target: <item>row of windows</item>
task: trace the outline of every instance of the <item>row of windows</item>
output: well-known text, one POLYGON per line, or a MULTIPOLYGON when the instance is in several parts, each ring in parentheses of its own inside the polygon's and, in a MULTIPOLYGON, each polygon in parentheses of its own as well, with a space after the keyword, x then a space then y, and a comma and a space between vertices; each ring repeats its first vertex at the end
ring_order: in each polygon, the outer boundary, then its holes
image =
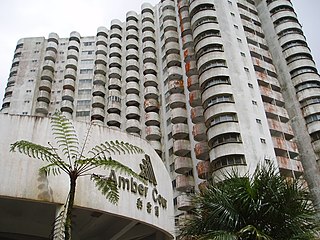
POLYGON ((307 99, 305 99, 302 101, 301 102, 301 107, 305 107, 309 105, 316 104, 320 103, 320 96, 316 97, 312 97, 307 99))
POLYGON ((232 95, 218 95, 220 96, 215 96, 211 98, 205 102, 203 107, 206 108, 219 103, 228 102, 234 102, 233 99, 232 95))
POLYGON ((307 124, 311 123, 315 121, 320 121, 320 113, 318 113, 310 115, 305 118, 307 124))
POLYGON ((213 126, 220 123, 227 122, 233 122, 238 121, 237 118, 237 117, 236 113, 224 113, 226 114, 222 114, 213 118, 211 122, 211 126, 213 126))
POLYGON ((199 69, 199 75, 200 75, 204 72, 212 68, 219 67, 227 67, 226 61, 222 59, 216 59, 209 61, 202 65, 199 69))
POLYGON ((229 156, 224 156, 215 160, 214 161, 212 165, 213 169, 213 170, 217 170, 223 167, 238 165, 246 165, 246 163, 244 155, 227 155, 229 156))
POLYGON ((241 138, 240 133, 225 133, 227 134, 222 134, 215 137, 210 142, 210 147, 214 147, 213 148, 223 144, 230 143, 242 143, 242 142, 241 138))
POLYGON ((207 80, 203 86, 203 88, 204 90, 212 86, 222 84, 230 84, 230 80, 229 77, 225 76, 219 76, 217 77, 213 77, 207 80))
POLYGON ((296 90, 296 92, 297 92, 310 88, 320 88, 320 82, 318 81, 310 81, 306 82, 303 82, 295 86, 296 90))

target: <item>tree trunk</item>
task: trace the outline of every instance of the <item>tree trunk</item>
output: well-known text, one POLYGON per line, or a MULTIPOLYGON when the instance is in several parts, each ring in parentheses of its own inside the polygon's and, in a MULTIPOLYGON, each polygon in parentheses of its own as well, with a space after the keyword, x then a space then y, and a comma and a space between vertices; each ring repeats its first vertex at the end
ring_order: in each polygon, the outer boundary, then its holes
POLYGON ((74 202, 75 195, 76 185, 77 176, 75 172, 71 172, 69 176, 70 178, 70 185, 69 196, 67 205, 67 209, 65 227, 65 240, 71 240, 72 222, 72 214, 74 202))

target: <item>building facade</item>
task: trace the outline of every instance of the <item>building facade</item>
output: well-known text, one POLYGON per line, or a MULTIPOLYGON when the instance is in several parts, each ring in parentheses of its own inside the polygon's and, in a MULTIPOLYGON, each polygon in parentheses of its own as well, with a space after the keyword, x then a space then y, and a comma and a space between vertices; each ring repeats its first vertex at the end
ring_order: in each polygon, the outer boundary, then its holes
MULTIPOLYGON (((19 40, 15 51, 1 112, 9 114, 49 116, 58 110, 71 119, 94 122, 135 135, 147 140, 163 161, 170 175, 174 192, 173 200, 175 209, 176 224, 188 217, 191 207, 189 194, 213 177, 219 177, 221 171, 236 168, 242 172, 252 172, 257 164, 267 161, 274 162, 282 174, 289 177, 301 177, 303 169, 313 195, 320 196, 318 160, 320 151, 320 78, 297 17, 290 0, 162 0, 158 5, 142 4, 141 13, 127 12, 126 21, 112 20, 110 30, 99 26, 96 36, 82 37, 78 32, 72 32, 69 38, 61 38, 55 33, 49 34, 48 38, 26 38, 19 40)), ((316 204, 320 206, 320 198, 316 198, 316 204)))

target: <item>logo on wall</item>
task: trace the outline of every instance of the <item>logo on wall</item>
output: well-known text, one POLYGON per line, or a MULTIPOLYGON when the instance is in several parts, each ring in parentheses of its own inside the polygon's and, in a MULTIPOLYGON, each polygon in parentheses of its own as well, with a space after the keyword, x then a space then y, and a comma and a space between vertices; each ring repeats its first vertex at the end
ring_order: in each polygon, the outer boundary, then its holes
POLYGON ((145 159, 142 159, 142 163, 140 164, 139 164, 141 171, 139 175, 144 179, 148 181, 154 185, 155 187, 157 184, 157 183, 153 169, 150 157, 149 156, 145 154, 145 159))

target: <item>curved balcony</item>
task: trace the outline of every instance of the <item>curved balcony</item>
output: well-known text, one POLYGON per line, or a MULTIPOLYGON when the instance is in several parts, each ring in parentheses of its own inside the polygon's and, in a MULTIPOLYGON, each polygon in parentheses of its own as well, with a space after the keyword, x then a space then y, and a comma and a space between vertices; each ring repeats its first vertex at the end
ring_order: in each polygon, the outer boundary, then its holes
POLYGON ((105 76, 101 74, 95 74, 93 80, 93 84, 96 85, 102 85, 104 86, 106 82, 106 76, 105 76))
POLYGON ((132 70, 133 71, 139 72, 139 62, 137 60, 133 59, 130 59, 126 61, 127 67, 126 65, 126 70, 128 71, 132 70))
POLYGON ((108 41, 106 33, 103 35, 101 35, 101 34, 96 37, 96 45, 99 46, 97 45, 102 45, 107 46, 107 43, 108 41))
POLYGON ((146 87, 144 93, 144 98, 146 99, 148 99, 152 98, 157 100, 159 96, 159 90, 155 87, 151 86, 147 86, 149 87, 146 87))
POLYGON ((193 129, 192 133, 195 141, 199 141, 198 142, 207 140, 207 136, 206 133, 207 129, 204 123, 198 123, 194 125, 193 124, 193 129))
POLYGON ((181 174, 185 174, 189 172, 189 171, 193 169, 193 165, 192 160, 190 157, 175 157, 174 161, 175 171, 176 173, 181 174))
POLYGON ((229 155, 244 155, 244 148, 243 144, 239 143, 235 143, 231 142, 232 143, 227 143, 216 146, 214 149, 211 149, 210 154, 210 160, 213 161, 216 159, 229 155))
POLYGON ((148 86, 158 87, 158 80, 157 76, 156 76, 153 74, 148 74, 144 75, 144 87, 150 87, 148 86))
POLYGON ((298 29, 302 30, 301 25, 297 22, 291 21, 286 22, 282 23, 275 27, 276 34, 277 33, 279 33, 287 29, 293 29, 291 28, 298 29))
POLYGON ((95 64, 99 64, 106 65, 107 63, 107 57, 105 55, 101 54, 97 54, 96 57, 95 64))
MULTIPOLYGON (((54 68, 55 64, 54 62, 50 60, 46 60, 43 65, 43 70, 48 70, 52 72, 54 72, 54 68)), ((13 68, 10 70, 13 71, 13 68)))
POLYGON ((108 37, 108 29, 106 27, 102 26, 101 26, 97 28, 97 36, 103 36, 108 37))
POLYGON ((48 114, 48 110, 49 104, 47 102, 39 101, 40 102, 36 102, 36 113, 37 113, 46 114, 44 115, 48 114))
POLYGON ((150 51, 148 52, 152 52, 156 53, 156 47, 154 42, 150 41, 147 41, 142 44, 143 48, 143 53, 147 52, 150 51))
POLYGON ((74 69, 68 68, 65 70, 64 77, 65 79, 69 78, 74 80, 75 82, 77 74, 77 73, 74 69))
POLYGON ((112 101, 108 101, 107 104, 107 112, 111 114, 112 113, 118 114, 119 115, 121 111, 121 104, 120 102, 112 101))
POLYGON ((177 25, 176 21, 168 19, 168 20, 163 22, 163 26, 164 32, 171 31, 177 31, 177 25))
POLYGON ((68 100, 72 102, 74 101, 74 91, 73 91, 69 89, 64 89, 62 92, 62 100, 68 100))
POLYGON ((179 42, 180 36, 179 38, 178 32, 172 31, 167 31, 169 32, 164 32, 165 50, 166 54, 179 53, 180 46, 178 42, 179 42), (171 51, 172 49, 172 53, 171 51))
POLYGON ((181 67, 170 67, 168 70, 168 77, 167 77, 169 81, 174 80, 182 80, 183 78, 182 74, 182 70, 181 67))
POLYGON ((166 58, 167 66, 168 68, 176 66, 181 66, 181 58, 179 54, 173 53, 174 54, 167 55, 166 58))
POLYGON ((238 123, 236 122, 223 122, 216 125, 211 126, 207 131, 208 140, 208 144, 211 148, 213 146, 213 142, 216 137, 223 134, 230 133, 240 133, 240 128, 238 123))
POLYGON ((117 56, 113 56, 109 58, 109 67, 114 67, 121 68, 122 62, 121 63, 121 58, 117 56))
POLYGON ((73 49, 69 49, 67 53, 67 59, 76 59, 74 60, 78 61, 79 53, 79 52, 73 49))
POLYGON ((186 102, 185 95, 182 93, 173 93, 175 94, 171 94, 169 97, 170 108, 172 109, 177 108, 184 108, 186 106, 186 102))
POLYGON ((154 150, 156 151, 159 156, 161 156, 162 152, 162 145, 160 141, 155 140, 152 140, 148 141, 154 150))
POLYGON ((179 93, 183 93, 184 91, 184 84, 182 79, 176 80, 178 79, 173 79, 175 80, 170 80, 168 86, 169 92, 172 94, 179 93))
POLYGON ((190 192, 194 189, 195 185, 195 182, 193 176, 178 175, 176 178, 176 190, 182 192, 190 192))
POLYGON ((157 60, 157 58, 154 52, 147 52, 143 53, 143 62, 144 64, 149 62, 155 64, 156 64, 157 60))
POLYGON ((43 102, 50 103, 50 93, 46 91, 42 90, 40 90, 38 94, 37 101, 39 102, 43 102))
POLYGON ((48 42, 47 44, 46 51, 52 51, 56 53, 57 53, 58 44, 55 42, 48 42))
POLYGON ((293 55, 300 54, 304 54, 311 55, 311 52, 309 47, 307 46, 293 46, 295 47, 288 48, 284 50, 283 49, 283 54, 285 58, 289 57, 293 55))
POLYGON ((126 109, 126 118, 129 119, 140 119, 140 111, 139 107, 135 106, 128 106, 126 109))
POLYGON ((180 156, 185 156, 190 153, 191 149, 190 141, 188 140, 174 140, 173 143, 173 151, 175 155, 180 156))
POLYGON ((121 86, 122 84, 120 79, 116 78, 110 78, 109 80, 108 89, 111 90, 109 89, 114 89, 119 91, 121 90, 121 86))
POLYGON ((178 210, 184 211, 188 211, 192 209, 193 208, 191 199, 192 200, 191 196, 185 195, 179 195, 177 198, 177 206, 178 210))
MULTIPOLYGON (((220 36, 210 35, 212 36, 207 36, 198 41, 195 45, 195 51, 198 52, 202 49, 203 49, 207 46, 214 44, 216 44, 222 46, 224 45, 222 38, 220 36)), ((259 50, 260 52, 260 49, 259 50)))
POLYGON ((225 102, 213 105, 205 109, 204 113, 203 113, 206 125, 206 126, 210 126, 211 125, 211 121, 217 116, 221 114, 228 113, 236 113, 236 108, 234 103, 230 102, 225 102))
POLYGON ((106 66, 103 64, 96 64, 94 70, 94 74, 97 74, 106 75, 106 66))
POLYGON ((80 42, 81 36, 78 32, 74 31, 73 30, 70 34, 70 36, 69 41, 75 40, 74 41, 80 42))
POLYGON ((298 151, 297 144, 295 142, 284 140, 286 139, 280 138, 272 137, 272 141, 275 149, 276 155, 278 151, 279 152, 285 152, 289 151, 291 156, 296 156, 298 155, 298 151))
POLYGON ((192 123, 196 124, 199 123, 204 122, 204 114, 203 116, 204 111, 202 107, 203 106, 197 106, 199 107, 192 108, 191 111, 191 117, 192 123))
MULTIPOLYGON (((180 47, 178 42, 174 41, 169 41, 169 42, 165 44, 165 52, 167 56, 173 54, 180 54, 180 47)), ((175 38, 169 36, 170 38, 168 39, 175 39, 175 38)))
POLYGON ((128 49, 126 52, 126 60, 133 59, 138 60, 139 58, 139 54, 138 50, 134 49, 130 48, 132 49, 128 49))
POLYGON ((112 126, 115 127, 120 128, 121 122, 121 116, 119 114, 115 113, 109 113, 107 116, 107 124, 108 126, 112 126))
POLYGON ((141 100, 139 96, 135 94, 127 94, 126 99, 126 105, 129 106, 137 106, 137 108, 140 104, 140 100, 141 100))
POLYGON ((142 21, 142 32, 148 31, 153 32, 155 32, 155 26, 152 22, 148 21, 144 21, 143 23, 142 21))
POLYGON ((96 54, 108 55, 107 54, 108 50, 107 52, 107 47, 104 45, 97 45, 96 48, 96 54))
POLYGON ((95 108, 104 108, 105 106, 105 98, 101 96, 93 96, 92 101, 92 107, 95 108))
POLYGON ((143 31, 142 38, 142 42, 150 41, 155 43, 155 34, 153 32, 149 31, 145 31, 144 33, 143 31))
POLYGON ((148 126, 160 126, 160 115, 158 113, 154 112, 149 112, 145 114, 145 125, 148 126))
POLYGON ((130 71, 127 71, 125 76, 127 84, 128 83, 133 82, 138 84, 140 79, 140 76, 138 72, 133 70, 128 70, 130 71))
POLYGON ((155 64, 151 62, 148 62, 144 64, 144 69, 143 73, 144 75, 151 74, 155 75, 156 77, 157 73, 157 68, 156 64, 155 64))
POLYGON ((127 32, 127 38, 126 36, 127 41, 129 39, 133 39, 138 40, 139 38, 139 34, 137 30, 135 29, 129 29, 125 32, 127 32))
POLYGON ((73 102, 72 102, 68 100, 62 100, 61 105, 61 112, 66 112, 73 113, 73 107, 74 109, 73 105, 73 102))
POLYGON ((180 123, 184 123, 186 122, 188 117, 187 116, 187 110, 183 108, 176 108, 171 110, 171 122, 174 124, 180 123))
POLYGON ((104 86, 102 85, 93 85, 92 94, 94 96, 99 96, 104 97, 106 93, 106 90, 104 86))
MULTIPOLYGON (((44 60, 47 60, 55 62, 56 60, 56 52, 55 52, 51 50, 47 50, 45 54, 44 60)), ((19 63, 20 58, 19 60, 19 58, 15 58, 13 61, 13 63, 19 63)))
POLYGON ((133 29, 138 30, 138 25, 137 21, 136 21, 132 19, 127 19, 126 28, 126 30, 133 29))
POLYGON ((119 25, 121 24, 116 24, 118 25, 111 25, 110 35, 110 39, 117 38, 121 40, 122 38, 122 31, 121 29, 123 28, 119 25))
POLYGON ((59 38, 58 34, 53 32, 51 32, 50 34, 49 32, 48 38, 48 42, 54 42, 58 44, 59 38))
POLYGON ((139 44, 137 40, 135 39, 131 39, 133 38, 129 39, 126 41, 126 49, 128 50, 133 49, 138 50, 139 48, 139 44))
POLYGON ((146 112, 158 112, 159 110, 159 102, 157 100, 153 99, 146 99, 144 102, 144 107, 146 112))
POLYGON ((132 119, 128 119, 126 122, 126 131, 129 133, 133 133, 140 134, 141 130, 141 125, 139 121, 140 120, 132 119))
POLYGON ((199 178, 202 179, 206 179, 210 178, 211 174, 211 172, 210 161, 199 161, 197 164, 197 173, 199 178))
POLYGON ((104 121, 105 113, 104 109, 100 108, 92 108, 91 113, 91 121, 98 120, 102 122, 104 121))
POLYGON ((194 45, 194 41, 192 35, 189 34, 182 37, 183 50, 184 49, 190 47, 194 45))
POLYGON ((53 72, 49 70, 43 70, 41 74, 41 80, 46 80, 52 82, 54 77, 53 74, 53 72))
POLYGON ((191 107, 201 106, 202 102, 201 97, 201 91, 199 90, 195 90, 189 93, 189 102, 191 107))
POLYGON ((188 138, 189 134, 189 131, 188 124, 183 123, 179 123, 177 124, 173 124, 172 127, 172 135, 173 139, 184 139, 188 138))
POLYGON ((130 81, 132 82, 127 82, 126 87, 126 94, 135 94, 139 95, 140 91, 140 87, 138 83, 136 82, 130 81))
POLYGON ((111 67, 113 68, 109 68, 109 78, 116 78, 121 79, 121 74, 122 74, 120 69, 116 67, 111 67))
POLYGON ((115 56, 121 58, 122 54, 122 52, 121 48, 116 47, 112 47, 111 49, 110 47, 110 52, 109 57, 113 57, 115 56))
POLYGON ((207 142, 200 142, 196 144, 195 145, 195 149, 194 147, 195 154, 197 159, 204 160, 208 160, 209 158, 209 150, 210 150, 207 142))
POLYGON ((73 49, 79 52, 80 46, 80 42, 73 40, 70 41, 69 39, 68 50, 71 49, 73 49))
POLYGON ((280 46, 282 46, 287 43, 298 40, 298 41, 305 42, 306 42, 306 40, 305 36, 299 33, 292 33, 285 35, 280 38, 279 41, 280 46))
POLYGON ((161 138, 161 132, 160 127, 156 126, 147 126, 145 130, 146 138, 148 140, 160 140, 161 138))
POLYGON ((40 83, 39 90, 43 90, 49 92, 51 92, 52 84, 52 82, 47 80, 44 80, 44 79, 40 81, 40 83))
POLYGON ((66 68, 70 68, 75 70, 75 71, 77 70, 77 66, 78 64, 77 60, 73 59, 74 58, 69 58, 68 60, 67 58, 66 67, 66 68))

